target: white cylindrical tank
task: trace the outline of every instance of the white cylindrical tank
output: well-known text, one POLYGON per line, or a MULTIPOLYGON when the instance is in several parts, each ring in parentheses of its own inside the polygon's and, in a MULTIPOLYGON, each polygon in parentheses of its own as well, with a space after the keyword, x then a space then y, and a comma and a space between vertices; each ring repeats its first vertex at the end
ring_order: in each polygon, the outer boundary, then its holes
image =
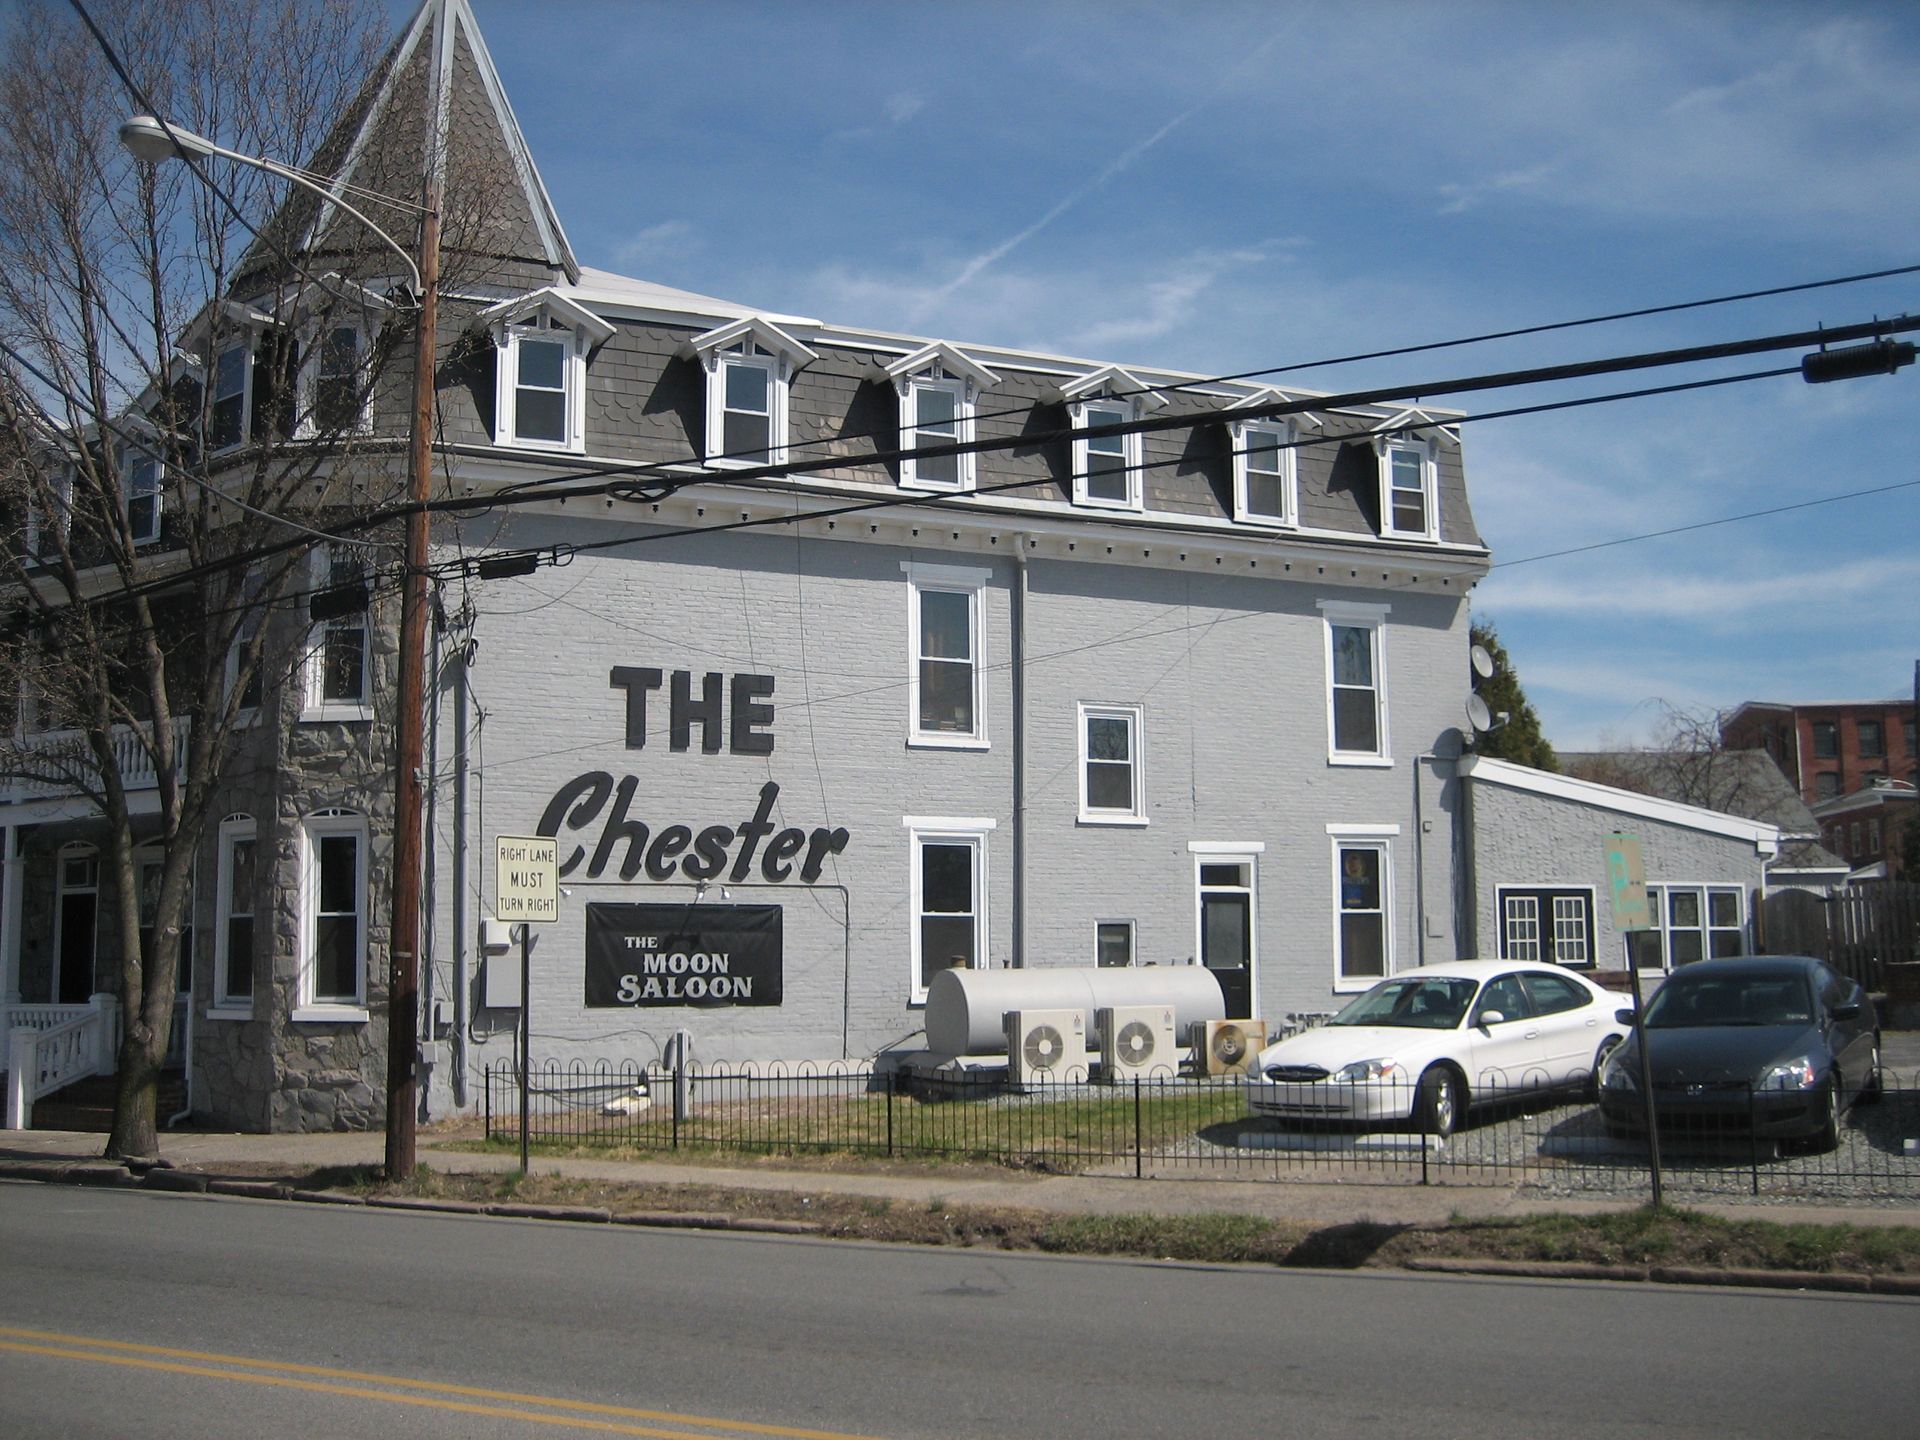
POLYGON ((1201 966, 1097 967, 1088 966, 995 970, 948 969, 935 974, 928 987, 925 1030, 928 1051, 948 1055, 990 1055, 1007 1051, 1002 1015, 1015 1010, 1076 1009, 1083 1011, 1088 1037, 1094 1034, 1096 1010, 1107 1007, 1170 1004, 1175 1010, 1176 1034, 1184 1038, 1192 1023, 1225 1018, 1223 994, 1213 973, 1201 966))

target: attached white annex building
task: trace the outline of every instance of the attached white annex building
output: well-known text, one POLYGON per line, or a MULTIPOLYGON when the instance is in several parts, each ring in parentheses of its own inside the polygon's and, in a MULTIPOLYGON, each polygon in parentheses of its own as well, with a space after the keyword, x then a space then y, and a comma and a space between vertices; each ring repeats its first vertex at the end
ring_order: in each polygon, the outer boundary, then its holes
MULTIPOLYGON (((512 1059, 520 958, 492 916, 495 836, 553 835, 561 864, 560 920, 538 928, 528 996, 536 1058, 650 1060, 682 1029, 701 1060, 857 1059, 915 1043, 930 978, 944 967, 1206 966, 1235 1017, 1324 1009, 1393 970, 1457 955, 1468 920, 1455 841, 1460 784, 1452 765, 1467 692, 1468 594, 1489 563, 1468 506, 1456 415, 1327 405, 1304 393, 946 337, 893 335, 687 293, 582 267, 568 246, 465 0, 427 0, 390 57, 344 155, 390 155, 423 88, 504 159, 518 209, 492 280, 446 299, 435 493, 487 502, 436 519, 423 1035, 432 1113, 471 1103, 480 1067, 512 1059), (1083 434, 1147 419, 1167 428, 1083 434)), ((372 614, 284 622, 315 659, 262 701, 261 756, 204 859, 191 995, 194 1113, 251 1129, 379 1125, 384 1086, 391 614, 372 614)), ((50 1001, 68 962, 38 892, 81 910, 87 806, 14 793, 1 805, 7 999, 50 1001)), ((373 406, 369 428, 399 434, 405 417, 373 406)))

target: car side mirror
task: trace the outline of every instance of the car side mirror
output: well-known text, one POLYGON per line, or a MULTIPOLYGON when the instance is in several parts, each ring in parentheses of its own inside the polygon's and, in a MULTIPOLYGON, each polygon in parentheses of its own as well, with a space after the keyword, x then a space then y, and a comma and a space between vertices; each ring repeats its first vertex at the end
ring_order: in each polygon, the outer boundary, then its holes
POLYGON ((1630 1026, 1634 1023, 1636 1011, 1629 1007, 1618 1008, 1614 1013, 1614 1017, 1617 1023, 1630 1026))
POLYGON ((1833 1007, 1830 1013, 1835 1020, 1853 1020, 1858 1018, 1861 1012, 1861 1006, 1856 1002, 1847 1002, 1833 1007))
POLYGON ((1504 1022, 1507 1018, 1504 1013, 1496 1009, 1488 1009, 1480 1012, 1476 1020, 1477 1025, 1483 1028, 1504 1022))

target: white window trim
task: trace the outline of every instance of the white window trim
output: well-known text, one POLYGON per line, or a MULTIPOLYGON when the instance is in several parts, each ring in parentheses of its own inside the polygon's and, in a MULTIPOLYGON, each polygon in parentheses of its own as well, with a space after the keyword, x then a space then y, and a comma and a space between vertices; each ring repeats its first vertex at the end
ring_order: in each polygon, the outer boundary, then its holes
MULTIPOLYGON (((1088 436, 1075 435, 1072 448, 1072 502, 1080 506, 1138 513, 1143 510, 1142 435, 1138 432, 1129 432, 1119 436, 1125 483, 1125 498, 1118 500, 1091 495, 1088 484, 1091 452, 1088 436)), ((1138 403, 1133 397, 1090 396, 1070 406, 1070 422, 1076 430, 1095 424, 1129 423, 1140 418, 1138 403), (1120 411, 1119 421, 1090 419, 1090 408, 1095 406, 1120 411)))
POLYGON ((1393 766, 1387 680, 1387 618, 1391 606, 1338 601, 1320 601, 1318 607, 1323 615, 1323 655, 1328 765, 1387 768, 1393 766), (1340 751, 1336 742, 1334 631, 1336 627, 1366 628, 1371 634, 1378 751, 1340 751))
MULTIPOLYGON (((129 445, 123 456, 121 470, 121 501, 131 540, 136 545, 152 544, 160 539, 164 524, 164 500, 166 465, 146 448, 135 448, 129 445), (150 527, 142 531, 134 531, 132 515, 134 472, 144 466, 151 466, 153 471, 152 518, 150 527)), ((149 437, 142 436, 147 446, 157 443, 149 437)))
POLYGON ((1376 445, 1379 464, 1380 512, 1380 534, 1386 539, 1437 541, 1439 537, 1438 491, 1438 440, 1389 436, 1380 438, 1376 445), (1421 488, 1425 525, 1421 530, 1400 530, 1394 522, 1392 471, 1395 452, 1411 452, 1419 457, 1421 468, 1421 488))
POLYGON ((1393 876, 1393 840, 1400 833, 1397 825, 1363 826, 1343 825, 1337 828, 1329 825, 1332 989, 1337 994, 1360 993, 1398 973, 1393 876), (1342 973, 1341 893, 1342 849, 1374 849, 1380 856, 1380 893, 1383 934, 1383 967, 1381 976, 1344 977, 1342 973))
POLYGON ((211 349, 205 372, 205 413, 210 423, 213 410, 222 397, 217 391, 220 361, 236 350, 241 353, 241 373, 239 419, 236 439, 227 444, 216 446, 209 441, 207 451, 208 457, 228 454, 246 445, 251 438, 256 353, 259 335, 251 326, 235 333, 236 338, 216 349, 211 349))
POLYGON ((1099 968, 1100 955, 1099 932, 1105 926, 1120 926, 1126 929, 1128 937, 1128 963, 1126 967, 1105 967, 1110 968, 1140 968, 1138 944, 1138 924, 1134 918, 1098 917, 1093 920, 1091 964, 1099 968))
POLYGON ((990 749, 986 718, 984 674, 987 661, 984 595, 993 573, 990 569, 902 560, 901 567, 908 584, 908 732, 906 744, 911 748, 990 749), (974 729, 966 734, 920 729, 921 594, 930 591, 968 595, 969 603, 974 729))
POLYGON ((494 443, 499 447, 579 454, 585 451, 584 420, 586 381, 586 355, 590 338, 577 327, 568 327, 563 320, 550 319, 543 310, 539 315, 500 327, 496 341, 497 351, 494 443), (562 383, 565 434, 561 440, 518 435, 517 404, 519 350, 523 341, 561 344, 564 348, 562 383), (554 328, 543 328, 541 321, 554 328))
POLYGON ((1230 425, 1234 483, 1234 519, 1239 523, 1276 528, 1296 528, 1298 523, 1297 456, 1297 428, 1292 420, 1238 420, 1230 425), (1252 512, 1249 499, 1251 472, 1249 461, 1250 433, 1257 430, 1275 432, 1281 441, 1278 452, 1282 513, 1278 516, 1252 512))
POLYGON ((366 1023, 371 1017, 366 1005, 368 958, 368 915, 369 831, 365 814, 332 809, 307 816, 301 822, 298 1001, 289 1018, 296 1023, 366 1023), (316 997, 313 968, 319 876, 319 840, 326 836, 349 834, 359 841, 356 848, 357 958, 357 988, 352 1000, 316 997))
POLYGON ((687 342, 682 351, 699 359, 706 376, 703 463, 709 468, 728 469, 785 463, 788 448, 790 383, 797 372, 818 358, 816 353, 776 325, 754 316, 714 329, 687 342), (729 363, 757 365, 769 371, 769 444, 767 461, 726 457, 724 434, 726 368, 729 363))
MULTIPOLYGON (((358 701, 325 698, 323 694, 326 636, 330 627, 344 623, 349 617, 343 616, 311 623, 307 633, 302 676, 303 704, 299 719, 303 723, 328 722, 362 722, 372 720, 372 702, 374 651, 372 643, 372 617, 369 609, 360 616, 363 648, 362 671, 362 696, 358 701)), ((331 548, 322 544, 313 551, 313 586, 316 591, 328 588, 332 581, 331 548)))
POLYGON ((923 917, 920 850, 924 843, 965 844, 973 848, 975 952, 979 969, 992 968, 990 954, 988 837, 998 824, 992 817, 907 817, 902 822, 909 835, 909 1004, 924 1005, 928 989, 923 984, 921 921, 923 917))
POLYGON ((1079 824, 1143 828, 1150 823, 1146 810, 1144 749, 1144 705, 1077 702, 1077 737, 1079 788, 1079 824), (1126 720, 1129 731, 1129 763, 1132 795, 1130 807, 1125 810, 1092 808, 1089 801, 1088 721, 1094 718, 1126 720))
MULTIPOLYGON (((53 524, 62 537, 70 533, 75 475, 75 465, 62 461, 53 465, 43 479, 45 490, 54 507, 53 524)), ((27 497, 24 548, 25 559, 30 566, 42 563, 41 548, 47 527, 44 523, 38 494, 30 489, 27 497)))
MULTIPOLYGON (((1697 930, 1687 926, 1686 933, 1699 933, 1703 943, 1702 959, 1712 958, 1712 937, 1715 932, 1734 928, 1711 924, 1711 896, 1716 892, 1733 894, 1739 909, 1738 927, 1743 949, 1751 943, 1751 918, 1747 888, 1737 881, 1662 881, 1647 882, 1651 916, 1657 921, 1649 929, 1659 936, 1661 964, 1658 968, 1640 967, 1642 974, 1671 973, 1675 967, 1670 939, 1675 929, 1670 920, 1669 898, 1674 891, 1694 892, 1699 898, 1701 906, 1701 923, 1697 930)), ((1630 935, 1622 935, 1621 942, 1629 964, 1632 951, 1630 935)))
MULTIPOLYGON (((1494 918, 1498 936, 1498 959, 1514 958, 1507 953, 1508 944, 1506 902, 1513 896, 1536 896, 1552 892, 1582 895, 1586 898, 1589 946, 1588 961, 1583 965, 1571 966, 1561 961, 1548 962, 1584 972, 1594 970, 1599 963, 1600 915, 1597 904, 1598 888, 1589 883, 1572 881, 1515 882, 1498 883, 1494 889, 1494 918)), ((1541 922, 1543 935, 1551 928, 1552 915, 1542 915, 1541 922)))
MULTIPOLYGON (((309 439, 319 434, 316 423, 320 379, 320 365, 326 338, 333 331, 352 331, 356 337, 356 393, 365 388, 369 371, 371 338, 367 327, 361 323, 333 320, 312 327, 304 332, 305 350, 300 358, 296 438, 309 439)), ((336 433, 345 436, 366 435, 371 429, 370 396, 358 393, 358 410, 352 423, 336 433)))
POLYGON ((1258 858, 1265 850, 1265 842, 1189 842, 1187 848, 1192 858, 1193 901, 1192 965, 1204 967, 1204 892, 1208 889, 1223 891, 1240 887, 1202 886, 1202 870, 1207 865, 1238 864, 1245 867, 1247 878, 1245 890, 1248 895, 1248 974, 1250 1002, 1255 1009, 1259 1003, 1260 870, 1258 858))
MULTIPOLYGON (((229 971, 229 922, 231 915, 232 846, 235 841, 252 840, 256 849, 256 875, 258 863, 258 839, 257 824, 252 816, 235 814, 222 821, 217 832, 217 869, 211 1000, 207 1013, 209 1018, 230 1019, 252 1019, 255 996, 240 997, 227 994, 225 984, 229 971)), ((259 915, 256 910, 249 912, 258 927, 259 915)), ((249 897, 249 903, 255 903, 256 897, 249 897)))
MULTIPOLYGON (((970 444, 976 439, 975 418, 979 394, 998 383, 999 376, 948 344, 934 342, 885 367, 899 400, 899 429, 902 449, 914 449, 918 442, 917 393, 925 389, 942 390, 955 396, 955 434, 951 443, 970 444)), ((977 456, 972 453, 957 454, 957 478, 951 482, 919 476, 916 461, 907 457, 900 462, 900 486, 953 493, 971 492, 977 485, 977 456)))

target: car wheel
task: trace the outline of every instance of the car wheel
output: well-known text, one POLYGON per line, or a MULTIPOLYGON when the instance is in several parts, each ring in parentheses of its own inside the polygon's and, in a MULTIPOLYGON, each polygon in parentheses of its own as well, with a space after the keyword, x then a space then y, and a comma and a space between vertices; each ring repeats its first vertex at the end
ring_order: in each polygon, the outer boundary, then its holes
POLYGON ((1879 1037, 1876 1033, 1870 1055, 1868 1071, 1856 1099, 1855 1104, 1875 1104, 1883 1097, 1883 1087, 1881 1073, 1881 1058, 1879 1037))
POLYGON ((1459 1126, 1465 1107, 1464 1085, 1457 1073, 1445 1065, 1434 1065, 1422 1075, 1419 1085, 1417 1113, 1422 1133, 1445 1138, 1455 1133, 1459 1126))
POLYGON ((1837 1074, 1823 1090, 1818 1127, 1808 1142, 1808 1152, 1814 1154, 1827 1154, 1837 1150, 1840 1144, 1841 1107, 1840 1082, 1837 1074))
POLYGON ((1601 1043, 1596 1053, 1591 1074, 1588 1078, 1583 1089, 1584 1098, 1590 1102, 1597 1102, 1599 1098, 1600 1075, 1605 1062, 1621 1043, 1621 1037, 1610 1036, 1601 1043))

